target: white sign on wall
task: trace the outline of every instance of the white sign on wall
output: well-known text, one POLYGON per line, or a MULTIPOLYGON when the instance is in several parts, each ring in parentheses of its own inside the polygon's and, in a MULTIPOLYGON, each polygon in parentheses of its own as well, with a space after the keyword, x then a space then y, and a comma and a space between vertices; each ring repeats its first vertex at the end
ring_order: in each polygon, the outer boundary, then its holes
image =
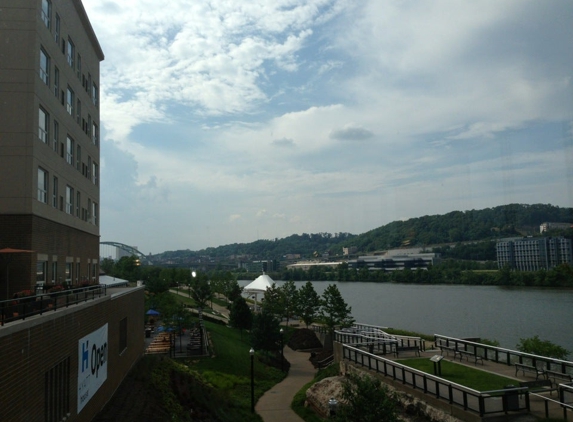
POLYGON ((108 323, 79 340, 78 349, 78 379, 77 412, 78 414, 95 394, 100 387, 107 378, 108 346, 108 323))

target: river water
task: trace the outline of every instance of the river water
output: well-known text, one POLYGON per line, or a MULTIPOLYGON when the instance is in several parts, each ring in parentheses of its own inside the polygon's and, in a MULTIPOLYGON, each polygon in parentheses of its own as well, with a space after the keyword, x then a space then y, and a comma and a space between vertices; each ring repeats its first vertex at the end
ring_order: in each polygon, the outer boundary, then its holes
MULTIPOLYGON (((569 358, 573 357, 573 290, 559 289, 511 288, 496 286, 433 285, 355 282, 312 282, 316 291, 320 296, 329 284, 336 284, 347 304, 351 307, 352 315, 356 322, 401 329, 428 334, 438 334, 456 337, 479 337, 498 341, 501 347, 515 349, 520 339, 538 335, 543 340, 548 340, 565 348, 570 352, 569 358)), ((298 289, 306 282, 295 282, 298 289)), ((250 282, 239 281, 240 286, 244 286, 250 282)), ((283 281, 276 281, 278 286, 282 286, 283 281)))

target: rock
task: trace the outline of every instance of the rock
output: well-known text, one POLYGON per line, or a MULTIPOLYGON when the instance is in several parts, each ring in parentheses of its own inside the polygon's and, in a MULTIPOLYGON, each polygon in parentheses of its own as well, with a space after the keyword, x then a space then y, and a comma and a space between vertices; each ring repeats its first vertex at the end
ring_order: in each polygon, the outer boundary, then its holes
POLYGON ((316 383, 307 390, 306 395, 306 406, 310 406, 316 413, 323 417, 327 417, 329 413, 328 402, 332 397, 339 401, 341 400, 342 390, 342 380, 345 378, 341 376, 326 378, 316 383))

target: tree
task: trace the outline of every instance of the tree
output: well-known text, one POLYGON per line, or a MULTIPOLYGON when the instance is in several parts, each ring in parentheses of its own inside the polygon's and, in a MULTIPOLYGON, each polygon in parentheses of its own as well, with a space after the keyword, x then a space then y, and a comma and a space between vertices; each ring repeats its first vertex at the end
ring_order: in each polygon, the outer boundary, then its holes
POLYGON ((337 325, 343 327, 351 325, 354 321, 351 315, 351 307, 348 306, 342 297, 336 285, 330 284, 325 290, 322 296, 320 314, 328 328, 333 331, 337 325))
POLYGON ((270 313, 275 316, 283 316, 284 301, 284 297, 282 289, 275 284, 277 283, 273 283, 271 287, 267 288, 264 294, 263 308, 266 312, 270 313))
POLYGON ((198 274, 193 281, 191 285, 191 296, 194 301, 199 308, 207 308, 207 302, 212 298, 212 292, 208 281, 206 277, 202 274, 198 274))
POLYGON ((307 327, 314 322, 319 311, 321 302, 320 297, 316 292, 311 282, 307 280, 307 283, 300 288, 297 295, 297 302, 296 311, 307 327))
POLYGON ((229 320, 229 324, 231 327, 239 329, 241 332, 241 337, 244 329, 248 330, 252 327, 253 318, 252 313, 246 301, 243 297, 239 296, 233 302, 230 309, 229 320))
POLYGON ((262 312, 254 315, 251 333, 251 339, 254 350, 275 351, 280 348, 280 324, 277 318, 263 307, 262 312))
POLYGON ((282 316, 286 318, 286 323, 288 327, 290 318, 293 317, 296 311, 296 305, 298 298, 298 294, 296 286, 294 281, 290 280, 285 283, 281 288, 282 298, 282 316))
POLYGON ((353 373, 348 373, 342 384, 342 399, 339 403, 335 418, 335 420, 341 421, 370 422, 396 422, 400 420, 397 414, 397 402, 394 395, 389 390, 379 379, 371 377, 367 375, 360 375, 353 373))
POLYGON ((520 342, 516 345, 517 350, 526 353, 564 360, 568 357, 569 351, 564 348, 549 341, 540 339, 537 334, 533 337, 524 339, 520 337, 520 342))

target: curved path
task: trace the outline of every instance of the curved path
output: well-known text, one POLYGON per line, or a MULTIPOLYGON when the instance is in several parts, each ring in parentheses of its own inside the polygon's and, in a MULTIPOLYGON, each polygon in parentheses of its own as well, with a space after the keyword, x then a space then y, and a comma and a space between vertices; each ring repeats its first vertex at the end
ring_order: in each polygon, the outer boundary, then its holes
POLYGON ((290 364, 290 370, 285 379, 270 389, 260 398, 256 404, 255 409, 265 422, 304 422, 291 408, 291 403, 295 394, 306 384, 312 380, 316 374, 316 370, 309 360, 310 354, 306 352, 298 352, 293 350, 288 346, 283 349, 284 356, 290 364))

